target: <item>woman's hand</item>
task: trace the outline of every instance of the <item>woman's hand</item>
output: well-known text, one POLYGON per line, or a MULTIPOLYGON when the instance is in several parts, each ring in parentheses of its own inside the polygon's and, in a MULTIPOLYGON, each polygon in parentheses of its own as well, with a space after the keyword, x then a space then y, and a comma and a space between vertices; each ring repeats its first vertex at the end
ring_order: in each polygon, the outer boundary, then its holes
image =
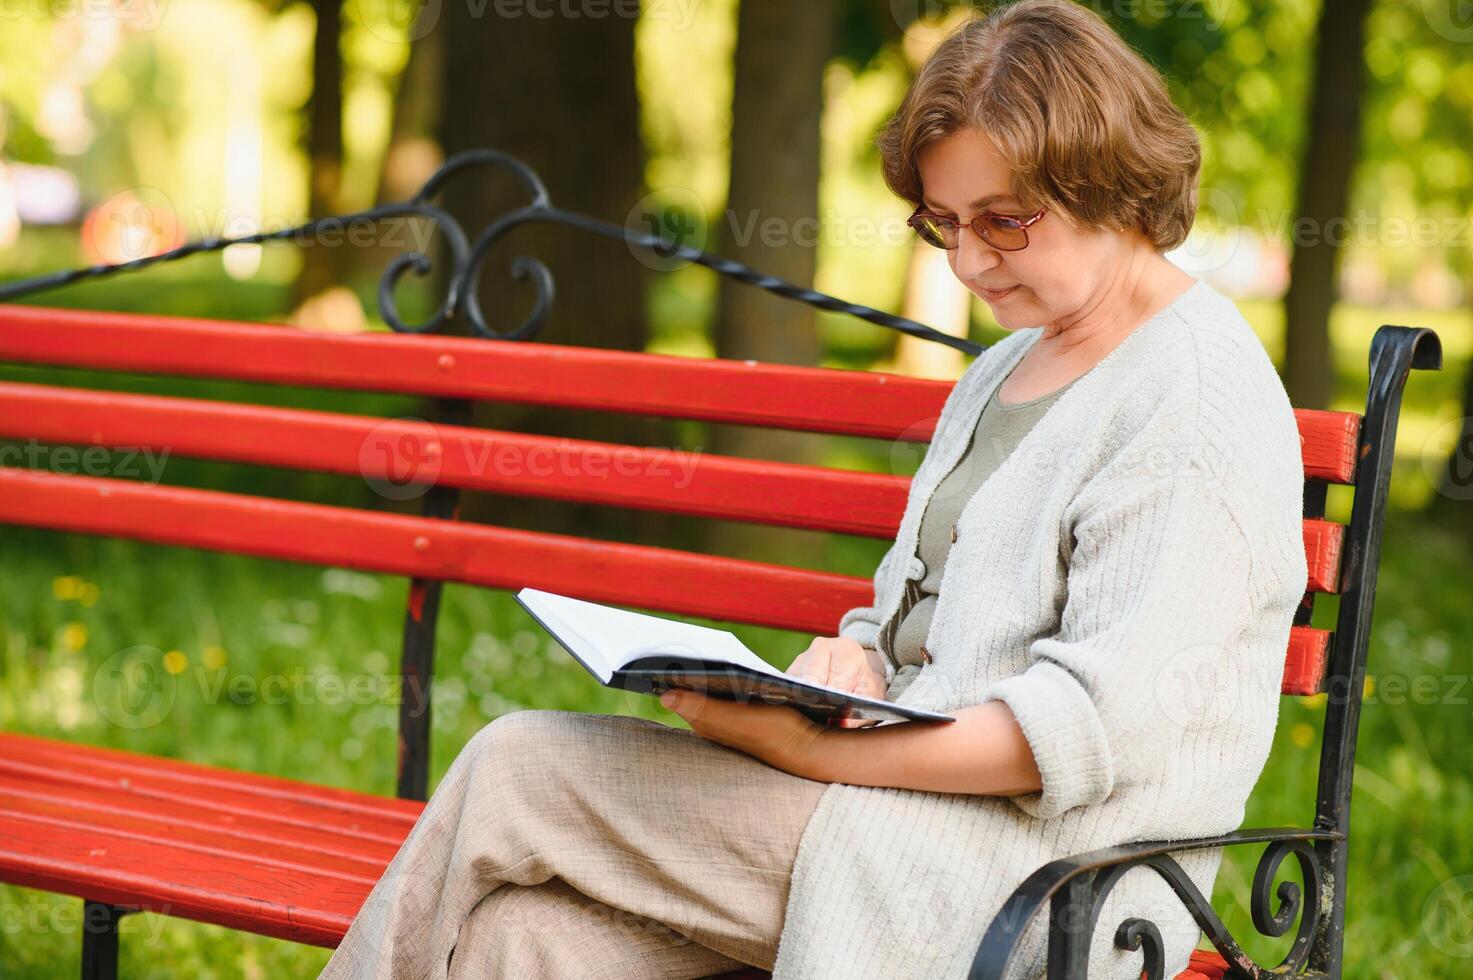
MULTIPOLYGON (((816 637, 807 649, 796 658, 786 672, 790 675, 852 693, 881 700, 885 699, 887 684, 877 653, 868 650, 855 640, 845 637, 816 637)), ((867 727, 876 723, 843 717, 835 723, 844 728, 867 727)))
POLYGON ((753 700, 744 703, 713 697, 692 690, 674 689, 660 695, 661 704, 684 718, 696 734, 746 753, 784 771, 803 776, 811 759, 813 745, 824 728, 792 707, 753 700))

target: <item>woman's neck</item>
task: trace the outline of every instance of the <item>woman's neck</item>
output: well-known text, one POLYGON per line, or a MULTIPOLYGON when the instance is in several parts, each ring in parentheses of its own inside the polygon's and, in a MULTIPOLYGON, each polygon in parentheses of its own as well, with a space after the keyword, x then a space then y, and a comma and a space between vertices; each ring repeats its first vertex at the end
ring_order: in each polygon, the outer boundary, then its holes
POLYGON ((1045 326, 1042 333, 1003 384, 997 396, 1008 404, 1028 400, 1055 390, 1083 375, 1113 350, 1128 334, 1165 308, 1197 281, 1145 244, 1126 260, 1114 266, 1118 271, 1090 304, 1075 314, 1045 326))
POLYGON ((1097 360, 1114 347, 1135 328, 1166 307, 1194 283, 1194 279, 1146 244, 1130 250, 1124 261, 1113 264, 1114 273, 1101 286, 1087 304, 1071 314, 1046 325, 1034 348, 1040 354, 1067 360, 1092 357, 1097 360))

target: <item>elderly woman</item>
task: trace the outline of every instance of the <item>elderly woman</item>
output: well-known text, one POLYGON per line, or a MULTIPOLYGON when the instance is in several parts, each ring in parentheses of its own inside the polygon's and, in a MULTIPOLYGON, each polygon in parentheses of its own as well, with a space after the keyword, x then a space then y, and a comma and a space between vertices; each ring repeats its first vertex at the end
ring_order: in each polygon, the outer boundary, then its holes
MULTIPOLYGON (((790 672, 956 716, 956 722, 819 727, 788 707, 668 693, 662 699, 696 734, 647 720, 549 711, 524 711, 493 721, 462 752, 323 975, 698 977, 752 963, 785 980, 964 976, 984 932, 1009 893, 1033 870, 1058 857, 1136 839, 1182 839, 1234 830, 1270 747, 1287 634, 1307 577, 1301 537, 1302 466, 1292 411, 1266 352, 1230 302, 1162 257, 1192 225, 1199 158, 1197 137, 1156 74, 1091 11, 1064 0, 1023 0, 960 26, 925 63, 880 141, 887 183, 916 208, 910 223, 1011 334, 974 361, 948 396, 893 544, 875 574, 874 604, 845 613, 837 637, 815 639, 790 672)), ((1091 977, 1139 977, 1141 956, 1113 949, 1114 927, 1137 915, 1161 928, 1170 976, 1183 967, 1200 931, 1154 873, 1137 868, 1113 891, 1093 939, 1091 977)), ((1221 854, 1208 851, 1179 857, 1203 893, 1210 894, 1221 854)), ((1040 921, 1026 939, 1024 976, 1040 972, 1045 941, 1040 921)))

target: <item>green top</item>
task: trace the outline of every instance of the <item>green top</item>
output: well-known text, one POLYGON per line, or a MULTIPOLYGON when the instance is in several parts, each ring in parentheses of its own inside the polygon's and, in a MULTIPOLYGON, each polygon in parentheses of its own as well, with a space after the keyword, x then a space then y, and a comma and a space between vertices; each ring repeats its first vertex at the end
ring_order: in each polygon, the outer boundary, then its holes
POLYGON ((897 671, 886 693, 886 700, 894 700, 911 682, 930 657, 924 646, 940 587, 945 562, 956 533, 955 524, 967 502, 1016 447, 1057 398, 1074 382, 1069 383, 1051 393, 1012 405, 998 401, 996 390, 984 409, 963 456, 937 487, 922 515, 916 552, 925 569, 923 578, 910 582, 908 591, 891 625, 889 648, 897 671))

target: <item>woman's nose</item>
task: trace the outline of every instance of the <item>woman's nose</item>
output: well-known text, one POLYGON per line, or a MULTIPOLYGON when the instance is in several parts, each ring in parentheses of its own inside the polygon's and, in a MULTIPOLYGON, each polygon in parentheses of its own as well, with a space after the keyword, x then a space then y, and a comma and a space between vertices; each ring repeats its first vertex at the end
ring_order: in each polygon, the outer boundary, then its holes
POLYGON ((1000 253, 989 245, 970 227, 964 225, 959 230, 957 247, 953 253, 953 269, 957 277, 965 282, 996 267, 1001 261, 1000 253))

